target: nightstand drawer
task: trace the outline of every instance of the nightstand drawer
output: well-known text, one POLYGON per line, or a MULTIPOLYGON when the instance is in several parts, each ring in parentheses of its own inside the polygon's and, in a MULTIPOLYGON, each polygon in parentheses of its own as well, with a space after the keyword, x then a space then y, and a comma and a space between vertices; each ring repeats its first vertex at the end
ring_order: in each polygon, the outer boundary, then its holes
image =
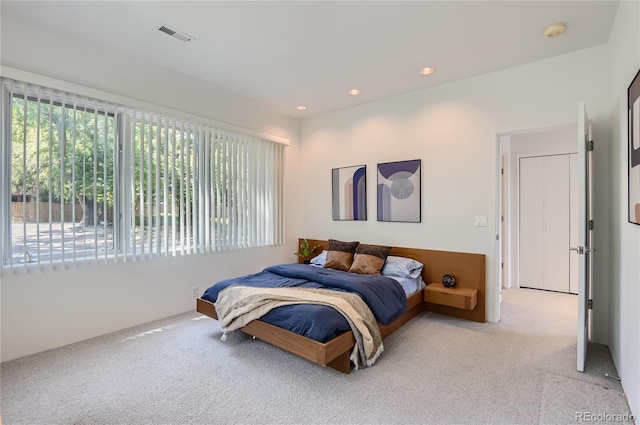
POLYGON ((477 291, 476 289, 444 287, 441 283, 431 283, 425 288, 424 295, 424 301, 430 303, 438 304, 468 310, 473 310, 477 304, 477 291))

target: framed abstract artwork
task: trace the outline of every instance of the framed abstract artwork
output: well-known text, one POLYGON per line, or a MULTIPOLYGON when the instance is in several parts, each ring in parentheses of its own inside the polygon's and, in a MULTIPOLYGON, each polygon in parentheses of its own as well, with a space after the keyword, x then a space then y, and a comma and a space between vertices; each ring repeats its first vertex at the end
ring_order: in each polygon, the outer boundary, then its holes
POLYGON ((629 222, 640 225, 640 71, 638 71, 628 89, 628 169, 628 206, 629 222))
POLYGON ((421 160, 410 160, 397 162, 379 163, 377 167, 377 211, 378 221, 401 222, 412 222, 417 223, 421 222, 421 160))
POLYGON ((366 165, 356 166, 332 169, 332 216, 333 220, 367 220, 366 181, 366 165))

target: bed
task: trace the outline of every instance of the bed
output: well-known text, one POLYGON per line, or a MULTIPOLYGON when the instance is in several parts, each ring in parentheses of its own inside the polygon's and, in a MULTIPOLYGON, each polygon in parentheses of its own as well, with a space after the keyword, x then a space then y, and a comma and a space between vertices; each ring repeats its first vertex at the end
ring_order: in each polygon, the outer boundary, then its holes
MULTIPOLYGON (((343 329, 325 340, 313 337, 305 336, 272 323, 267 318, 252 321, 241 327, 241 331, 320 365, 330 367, 344 373, 351 373, 352 353, 356 344, 356 338, 351 330, 343 329)), ((442 276, 444 272, 457 275, 460 281, 479 289, 479 302, 474 313, 481 316, 484 322, 484 255, 395 247, 390 247, 389 256, 416 260, 424 265, 419 276, 421 282, 428 283, 434 281, 435 276, 442 276)), ((399 281, 397 285, 405 295, 402 311, 388 314, 382 321, 378 320, 379 333, 383 339, 392 333, 425 309, 423 284, 411 293, 399 281)), ((215 319, 219 319, 215 304, 215 297, 222 289, 214 289, 219 284, 228 286, 234 283, 244 284, 243 277, 219 282, 208 289, 196 302, 196 311, 215 319)), ((330 241, 316 240, 308 240, 311 246, 318 246, 320 251, 328 251, 330 241)), ((294 274, 305 268, 312 269, 314 265, 291 266, 294 274)), ((447 314, 458 315, 458 311, 447 312, 439 311, 447 314)), ((286 279, 297 279, 297 275, 286 279)), ((271 267, 264 270, 271 273, 271 267)))

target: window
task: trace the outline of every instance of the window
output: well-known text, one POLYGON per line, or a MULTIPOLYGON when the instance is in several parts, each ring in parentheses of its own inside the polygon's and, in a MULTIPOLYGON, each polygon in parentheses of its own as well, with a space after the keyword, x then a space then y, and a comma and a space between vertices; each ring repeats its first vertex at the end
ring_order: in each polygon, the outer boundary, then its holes
POLYGON ((284 148, 281 144, 197 123, 3 79, 3 150, 2 197, 2 262, 6 266, 85 260, 136 259, 159 256, 170 256, 275 244, 283 242, 282 216, 284 148))

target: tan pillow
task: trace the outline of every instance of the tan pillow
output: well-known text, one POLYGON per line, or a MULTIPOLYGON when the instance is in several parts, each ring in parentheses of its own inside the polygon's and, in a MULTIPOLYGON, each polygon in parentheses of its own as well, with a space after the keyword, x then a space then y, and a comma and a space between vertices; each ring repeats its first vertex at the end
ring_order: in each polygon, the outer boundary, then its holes
POLYGON ((348 271, 353 262, 354 254, 359 243, 360 242, 345 242, 329 239, 328 243, 327 258, 324 267, 327 268, 332 268, 337 270, 348 271))
POLYGON ((356 249, 354 260, 348 272, 363 274, 381 274, 381 271, 390 252, 391 248, 389 247, 360 244, 356 249))

